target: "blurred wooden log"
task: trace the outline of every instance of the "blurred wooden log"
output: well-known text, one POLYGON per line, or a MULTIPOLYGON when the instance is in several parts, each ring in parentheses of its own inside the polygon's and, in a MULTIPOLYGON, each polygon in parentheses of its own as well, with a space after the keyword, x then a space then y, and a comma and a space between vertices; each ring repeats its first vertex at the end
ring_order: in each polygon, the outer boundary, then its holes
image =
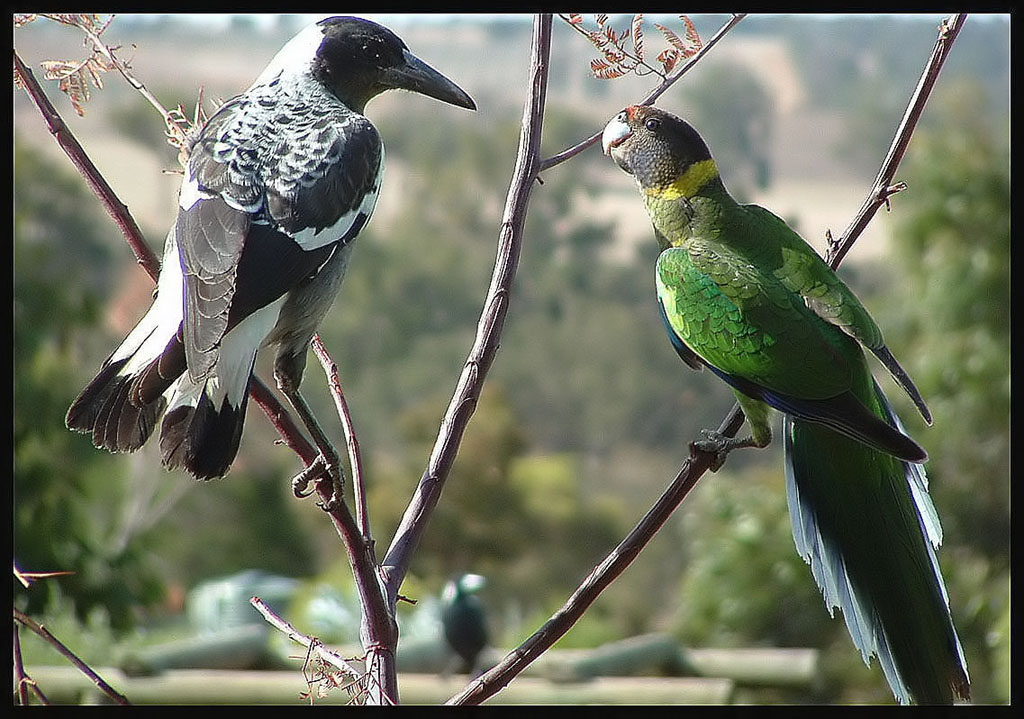
POLYGON ((701 676, 725 677, 743 685, 785 687, 811 687, 820 679, 820 650, 807 648, 749 648, 733 649, 703 648, 685 650, 687 663, 701 676))
MULTIPOLYGON (((488 703, 493 704, 626 704, 649 703, 688 704, 721 704, 731 701, 736 687, 808 688, 819 680, 820 651, 811 648, 681 649, 669 635, 649 634, 614 642, 595 649, 550 649, 488 703), (675 674, 688 673, 688 677, 660 678, 639 675, 652 673, 675 674)), ((304 682, 300 660, 289 659, 295 670, 268 672, 219 670, 225 666, 248 665, 266 651, 266 633, 255 628, 233 630, 159 646, 136 654, 125 670, 105 669, 99 673, 135 704, 179 704, 302 703, 304 694, 319 693, 304 682), (143 669, 150 673, 169 669, 156 676, 135 676, 143 669), (178 669, 185 666, 210 668, 178 669)), ((445 668, 447 655, 440 646, 423 643, 399 651, 401 703, 410 704, 438 704, 460 691, 469 677, 438 675, 445 668)), ((96 699, 96 688, 72 667, 34 667, 29 672, 56 703, 78 703, 96 699)), ((336 687, 315 701, 337 704, 347 703, 349 695, 336 687)), ((484 666, 501 658, 502 652, 492 648, 483 659, 484 666)))
MULTIPOLYGON (((727 678, 743 685, 788 688, 813 687, 820 678, 820 650, 807 648, 749 648, 727 649, 717 648, 683 649, 669 634, 655 633, 635 636, 591 649, 550 649, 523 671, 524 676, 545 678, 554 681, 577 681, 600 676, 683 676, 727 678)), ((399 647, 398 658, 399 670, 403 672, 443 672, 451 667, 451 655, 440 645, 427 643, 411 644, 399 647)), ((484 670, 497 663, 507 651, 489 647, 481 656, 480 667, 484 670)))
MULTIPOLYGON (((279 672, 204 670, 175 670, 151 677, 129 677, 115 668, 97 668, 100 674, 135 704, 307 704, 302 695, 310 691, 300 670, 279 672)), ((611 677, 576 683, 555 683, 531 677, 519 677, 490 700, 487 704, 726 704, 732 695, 735 684, 727 679, 611 677)), ((27 670, 54 703, 91 703, 97 701, 96 689, 86 677, 71 666, 31 666, 27 670)), ((398 679, 402 704, 430 705, 439 704, 465 686, 466 677, 443 677, 425 674, 401 674, 398 679)), ((350 699, 344 690, 334 687, 326 696, 314 699, 317 704, 346 704, 350 699)))
MULTIPOLYGON (((729 704, 736 685, 728 679, 708 678, 601 677, 581 682, 553 682, 533 677, 520 676, 487 701, 486 705, 510 704, 571 705, 601 704, 614 705, 634 705, 651 704, 674 705, 705 704, 716 705, 729 704)), ((435 704, 446 699, 462 689, 467 682, 465 677, 451 678, 444 687, 444 697, 437 698, 437 677, 426 675, 400 675, 399 680, 402 702, 406 704, 435 704)))
POLYGON ((123 670, 130 675, 154 674, 170 669, 244 669, 254 666, 268 654, 268 628, 260 624, 252 624, 194 636, 131 652, 121 663, 123 670))
POLYGON ((553 680, 576 681, 595 676, 629 676, 652 675, 714 677, 726 678, 748 686, 811 687, 820 679, 820 651, 815 649, 795 648, 686 649, 680 647, 672 637, 666 634, 647 634, 609 643, 594 649, 551 649, 535 661, 524 673, 533 676, 543 676, 553 680))
POLYGON ((594 677, 657 675, 678 676, 687 673, 684 661, 684 655, 675 639, 666 634, 646 634, 608 643, 593 649, 562 650, 552 649, 537 659, 531 667, 530 674, 544 676, 555 681, 577 681, 594 677))
MULTIPOLYGON (((434 637, 416 640, 401 640, 397 649, 396 658, 397 670, 402 673, 443 673, 453 662, 454 654, 441 637, 434 637)), ((357 647, 356 653, 362 653, 357 647)))

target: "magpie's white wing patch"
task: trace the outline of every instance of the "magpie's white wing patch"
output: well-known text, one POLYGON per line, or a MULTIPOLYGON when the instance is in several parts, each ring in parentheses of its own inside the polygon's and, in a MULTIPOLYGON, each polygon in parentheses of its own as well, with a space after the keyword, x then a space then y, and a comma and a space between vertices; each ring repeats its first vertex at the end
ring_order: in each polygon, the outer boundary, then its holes
MULTIPOLYGON (((303 249, 312 250, 337 241, 348 242, 357 235, 373 213, 379 194, 380 184, 383 176, 384 162, 383 146, 382 146, 374 182, 366 190, 359 205, 340 215, 332 225, 324 227, 311 226, 295 231, 284 231, 303 249)), ((315 181, 300 181, 296 192, 315 212, 317 190, 315 181)))
POLYGON ((179 208, 182 210, 190 210, 195 207, 196 203, 216 197, 212 192, 205 191, 200 188, 198 180, 194 178, 190 170, 186 168, 186 175, 179 192, 179 208))
POLYGON ((111 363, 123 360, 128 361, 120 373, 128 376, 136 374, 160 355, 176 332, 180 323, 183 300, 182 293, 183 289, 182 272, 173 231, 166 240, 155 299, 148 312, 106 362, 111 363))

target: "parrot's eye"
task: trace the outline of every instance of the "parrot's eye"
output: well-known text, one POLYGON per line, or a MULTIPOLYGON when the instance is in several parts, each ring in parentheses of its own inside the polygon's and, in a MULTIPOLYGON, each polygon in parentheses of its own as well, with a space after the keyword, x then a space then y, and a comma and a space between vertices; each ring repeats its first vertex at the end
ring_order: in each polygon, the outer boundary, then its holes
POLYGON ((648 131, 655 132, 659 129, 660 125, 660 120, 657 118, 651 117, 653 118, 648 118, 645 122, 645 126, 648 131))

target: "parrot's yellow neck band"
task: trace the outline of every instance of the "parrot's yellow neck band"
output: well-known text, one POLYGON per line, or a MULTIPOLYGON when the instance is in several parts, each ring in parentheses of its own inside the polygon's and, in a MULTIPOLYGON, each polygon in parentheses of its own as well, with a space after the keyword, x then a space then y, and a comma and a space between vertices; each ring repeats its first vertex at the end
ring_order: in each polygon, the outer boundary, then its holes
POLYGON ((659 197, 668 200, 673 200, 681 198, 690 198, 697 194, 708 182, 718 177, 717 167, 713 159, 707 159, 692 164, 669 185, 644 189, 646 194, 659 197))

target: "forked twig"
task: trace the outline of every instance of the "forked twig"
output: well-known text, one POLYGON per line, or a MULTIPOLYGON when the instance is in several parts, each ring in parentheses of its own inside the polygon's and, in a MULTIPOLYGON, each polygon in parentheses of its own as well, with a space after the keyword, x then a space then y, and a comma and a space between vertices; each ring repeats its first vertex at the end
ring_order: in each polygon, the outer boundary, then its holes
POLYGON ((257 596, 253 596, 249 600, 251 604, 269 624, 288 638, 320 656, 325 661, 345 673, 360 680, 364 673, 339 654, 329 649, 317 639, 299 632, 295 627, 275 613, 266 603, 257 596))

